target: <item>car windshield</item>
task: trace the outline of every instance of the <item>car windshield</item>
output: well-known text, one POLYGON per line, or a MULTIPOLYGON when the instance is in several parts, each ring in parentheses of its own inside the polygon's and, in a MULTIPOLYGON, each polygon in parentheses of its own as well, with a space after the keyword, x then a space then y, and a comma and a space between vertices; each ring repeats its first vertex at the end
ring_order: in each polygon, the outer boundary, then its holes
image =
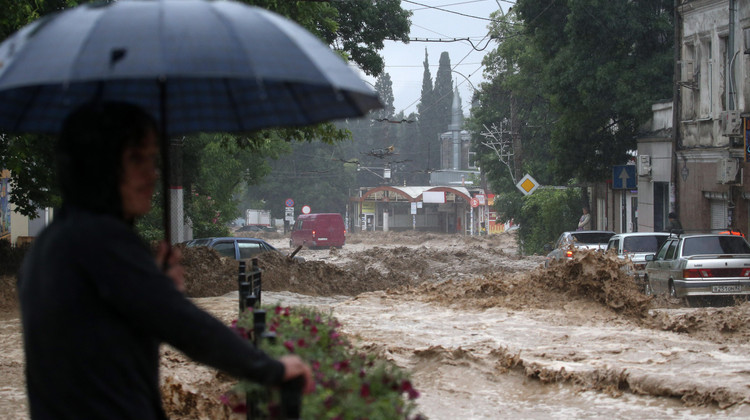
POLYGON ((623 247, 623 252, 625 253, 646 252, 655 253, 666 240, 669 237, 665 235, 655 235, 653 236, 633 236, 624 238, 623 247))
POLYGON ((690 238, 686 238, 683 245, 682 256, 713 254, 750 254, 750 246, 742 237, 736 236, 719 235, 715 236, 705 236, 690 238))
POLYGON ((575 242, 583 244, 593 244, 608 243, 609 239, 614 234, 603 232, 576 232, 571 234, 574 238, 575 242))
POLYGON ((196 240, 192 240, 185 245, 188 247, 207 246, 210 241, 210 239, 194 239, 196 240))

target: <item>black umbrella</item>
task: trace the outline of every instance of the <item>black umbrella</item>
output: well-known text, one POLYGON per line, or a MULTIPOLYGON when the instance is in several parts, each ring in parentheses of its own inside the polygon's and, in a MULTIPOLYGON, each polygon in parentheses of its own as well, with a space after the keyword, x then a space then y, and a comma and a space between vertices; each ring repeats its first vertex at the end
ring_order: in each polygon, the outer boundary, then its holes
MULTIPOLYGON (((273 126, 300 126, 338 118, 360 116, 381 105, 375 92, 360 79, 336 53, 299 25, 272 12, 231 1, 183 0, 121 0, 104 4, 87 4, 44 17, 26 26, 0 44, 0 130, 12 133, 58 133, 65 116, 84 103, 94 101, 122 101, 141 106, 157 118, 162 129, 163 157, 168 160, 167 147, 169 136, 194 132, 245 132, 273 126)), ((165 200, 165 216, 169 214, 169 200, 165 200)))

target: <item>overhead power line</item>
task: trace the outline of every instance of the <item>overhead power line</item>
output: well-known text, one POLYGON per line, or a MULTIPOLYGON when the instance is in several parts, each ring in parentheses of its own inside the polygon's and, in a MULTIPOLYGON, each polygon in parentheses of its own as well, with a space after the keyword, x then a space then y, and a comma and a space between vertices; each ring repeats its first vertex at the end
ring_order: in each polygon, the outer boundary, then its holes
POLYGON ((487 21, 494 22, 495 20, 488 18, 472 15, 467 14, 446 9, 437 6, 433 6, 413 1, 409 0, 403 0, 404 3, 408 3, 420 6, 431 9, 442 11, 444 12, 475 19, 487 21))
MULTIPOLYGON (((467 37, 468 38, 413 38, 409 39, 409 42, 425 42, 444 43, 461 42, 465 41, 469 43, 475 51, 482 51, 486 49, 491 41, 495 38, 491 37, 489 38, 484 46, 480 48, 476 45, 474 43, 471 39, 467 37)), ((388 40, 395 41, 400 41, 400 40, 393 38, 388 40)), ((485 36, 482 40, 488 37, 485 36)))

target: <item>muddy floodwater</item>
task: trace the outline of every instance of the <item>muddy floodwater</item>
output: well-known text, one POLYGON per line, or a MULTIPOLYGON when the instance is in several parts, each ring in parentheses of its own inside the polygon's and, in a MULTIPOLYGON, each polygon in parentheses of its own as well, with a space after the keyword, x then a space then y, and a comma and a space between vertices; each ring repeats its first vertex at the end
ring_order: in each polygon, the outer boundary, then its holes
MULTIPOLYGON (((640 293, 615 257, 593 253, 581 255, 568 262, 545 268, 543 256, 518 256, 514 234, 500 234, 483 238, 419 233, 376 232, 351 235, 343 249, 300 250, 305 262, 291 261, 278 254, 262 257, 264 303, 288 306, 312 306, 331 313, 342 323, 341 330, 360 348, 389 359, 411 372, 419 393, 419 411, 430 419, 657 418, 661 419, 750 418, 750 303, 722 307, 686 308, 678 301, 663 297, 649 298, 640 293)), ((177 351, 164 346, 161 372, 165 405, 171 418, 231 418, 217 398, 234 380, 190 361, 177 351)), ((201 306, 228 323, 237 315, 236 262, 221 259, 213 252, 185 250, 185 264, 188 271, 188 294, 201 306)), ((0 418, 27 418, 24 388, 20 324, 6 294, 0 298, 4 311, 0 323, 0 418)), ((266 240, 289 254, 288 238, 268 233, 266 240)), ((14 282, 4 279, 6 287, 14 282)))

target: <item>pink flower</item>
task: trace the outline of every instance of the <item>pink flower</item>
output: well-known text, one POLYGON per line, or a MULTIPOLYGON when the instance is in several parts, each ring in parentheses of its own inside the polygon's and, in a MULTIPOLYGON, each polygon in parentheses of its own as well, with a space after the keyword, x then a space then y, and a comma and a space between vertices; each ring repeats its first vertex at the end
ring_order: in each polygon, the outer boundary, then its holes
POLYGON ((280 314, 283 310, 284 309, 280 306, 276 306, 274 310, 275 314, 280 314))
POLYGON ((316 335, 318 332, 317 326, 313 325, 310 330, 310 332, 314 335, 316 335))
POLYGON ((345 360, 344 361, 338 362, 334 362, 333 366, 334 370, 339 371, 346 371, 349 367, 349 361, 345 360))
POLYGON ((290 340, 288 340, 284 342, 284 346, 288 351, 293 353, 294 351, 294 343, 290 340))
POLYGON ((303 338, 299 338, 297 342, 297 347, 306 347, 306 343, 304 339, 303 338))
POLYGON ((401 384, 400 390, 407 393, 409 397, 409 399, 415 399, 419 396, 419 392, 413 388, 413 387, 410 381, 406 380, 404 380, 401 384))
POLYGON ((360 397, 364 398, 368 398, 370 395, 370 388, 369 384, 365 382, 365 383, 362 384, 360 390, 360 397))

